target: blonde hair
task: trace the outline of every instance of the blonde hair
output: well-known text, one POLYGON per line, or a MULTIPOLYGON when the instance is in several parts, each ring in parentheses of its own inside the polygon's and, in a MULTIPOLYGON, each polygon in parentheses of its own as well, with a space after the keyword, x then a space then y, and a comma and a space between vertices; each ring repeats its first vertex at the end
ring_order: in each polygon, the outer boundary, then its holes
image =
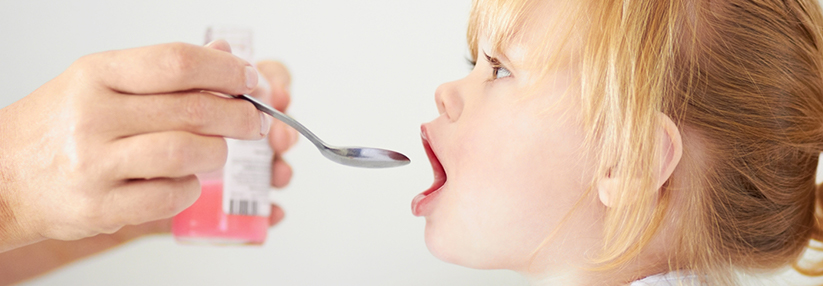
MULTIPOLYGON (((606 245, 597 261, 605 269, 615 269, 636 258, 655 236, 665 219, 678 222, 669 265, 671 270, 688 269, 705 275, 711 283, 734 284, 733 270, 763 270, 796 263, 811 239, 823 240, 823 232, 815 212, 823 195, 814 182, 818 158, 823 150, 823 56, 821 46, 823 17, 817 0, 754 1, 666 0, 643 1, 631 0, 570 1, 562 5, 564 19, 574 19, 578 26, 567 30, 565 47, 576 45, 580 76, 580 94, 589 141, 588 147, 597 150, 598 172, 628 178, 621 187, 615 206, 608 209, 605 227, 606 245), (658 166, 656 140, 658 111, 672 118, 684 136, 684 153, 679 172, 658 192, 651 168, 658 166), (674 191, 683 198, 678 205, 669 204, 674 191), (674 210, 684 216, 665 218, 674 210), (672 186, 687 186, 675 191, 672 186)), ((504 51, 522 27, 540 15, 534 13, 538 0, 474 0, 467 36, 472 55, 477 55, 479 37, 488 37, 496 50, 504 51)), ((823 263, 797 269, 807 275, 823 275, 823 263)), ((536 55, 549 70, 555 56, 536 55)), ((546 33, 558 34, 558 29, 547 29, 546 33)))

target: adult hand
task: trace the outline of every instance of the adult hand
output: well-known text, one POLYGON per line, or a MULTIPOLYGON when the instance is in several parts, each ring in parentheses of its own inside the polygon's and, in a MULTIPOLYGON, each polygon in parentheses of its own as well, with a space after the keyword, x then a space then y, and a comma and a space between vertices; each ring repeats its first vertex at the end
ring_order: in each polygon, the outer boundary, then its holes
MULTIPOLYGON (((64 72, 23 99, 0 111, 0 181, 0 252, 45 239, 74 240, 102 233, 113 233, 126 225, 135 225, 171 217, 193 203, 200 194, 200 185, 193 174, 215 170, 224 164, 227 152, 224 137, 243 139, 261 139, 270 131, 269 121, 249 103, 242 100, 221 97, 199 91, 206 90, 229 94, 250 93, 257 84, 257 73, 250 64, 225 52, 225 42, 219 41, 210 48, 178 43, 93 54, 79 59, 64 72)), ((274 185, 285 185, 292 171, 281 160, 275 160, 274 175, 285 174, 275 178, 274 185)), ((284 145, 272 140, 274 147, 283 150, 284 145)))

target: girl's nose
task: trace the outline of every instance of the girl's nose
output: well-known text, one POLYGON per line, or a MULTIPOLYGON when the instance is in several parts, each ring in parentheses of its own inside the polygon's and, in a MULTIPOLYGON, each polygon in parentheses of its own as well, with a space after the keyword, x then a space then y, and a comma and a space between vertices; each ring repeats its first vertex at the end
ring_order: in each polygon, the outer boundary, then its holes
POLYGON ((462 112, 463 106, 463 99, 458 87, 458 81, 441 84, 437 89, 435 94, 435 98, 438 110, 441 115, 445 114, 448 119, 453 122, 458 120, 462 112))

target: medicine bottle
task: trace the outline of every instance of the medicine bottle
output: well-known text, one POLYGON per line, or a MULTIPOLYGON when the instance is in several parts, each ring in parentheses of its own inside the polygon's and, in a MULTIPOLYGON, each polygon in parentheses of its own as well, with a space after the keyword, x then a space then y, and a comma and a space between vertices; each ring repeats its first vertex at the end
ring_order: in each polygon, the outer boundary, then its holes
MULTIPOLYGON (((271 160, 273 153, 266 139, 251 141, 236 140, 227 138, 228 154, 225 166, 220 170, 204 174, 197 174, 201 187, 201 195, 193 205, 174 217, 172 223, 172 233, 177 241, 188 243, 226 244, 261 244, 265 241, 268 229, 268 221, 271 208, 268 196, 271 172, 271 160)), ((229 43, 233 54, 253 64, 252 33, 250 29, 229 27, 212 27, 206 30, 206 43, 218 39, 224 39, 229 43)), ((265 79, 260 78, 258 88, 269 89, 265 79)), ((268 95, 268 91, 255 93, 268 95)))

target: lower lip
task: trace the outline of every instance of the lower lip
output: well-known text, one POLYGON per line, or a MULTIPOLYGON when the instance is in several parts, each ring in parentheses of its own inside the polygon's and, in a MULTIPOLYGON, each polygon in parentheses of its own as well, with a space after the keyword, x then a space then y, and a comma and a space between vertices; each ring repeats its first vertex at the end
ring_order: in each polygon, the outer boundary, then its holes
POLYGON ((440 192, 444 186, 440 186, 439 188, 433 191, 429 192, 428 191, 420 194, 415 197, 412 202, 412 211, 413 215, 418 217, 423 216, 427 216, 433 212, 434 206, 434 201, 437 199, 440 192))
POLYGON ((434 181, 430 188, 415 197, 414 198, 411 206, 413 215, 420 217, 421 216, 427 216, 432 213, 435 205, 434 203, 445 186, 447 182, 445 171, 441 163, 434 152, 429 142, 426 125, 422 125, 421 128, 421 135, 424 147, 433 169, 434 171, 434 181))

